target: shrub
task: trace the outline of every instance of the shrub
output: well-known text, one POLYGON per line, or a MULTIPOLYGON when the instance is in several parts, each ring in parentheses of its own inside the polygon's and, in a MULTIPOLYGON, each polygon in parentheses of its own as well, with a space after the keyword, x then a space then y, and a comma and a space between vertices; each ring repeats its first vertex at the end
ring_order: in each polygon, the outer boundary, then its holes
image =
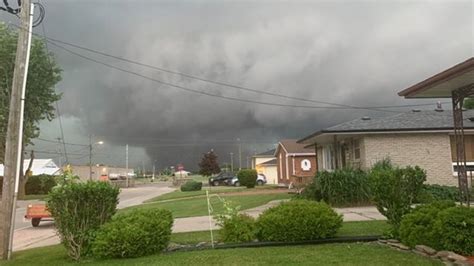
POLYGON ((467 255, 474 255, 474 209, 460 206, 445 209, 440 212, 434 226, 434 230, 433 234, 437 237, 439 245, 444 249, 467 255))
POLYGON ((198 182, 193 180, 189 180, 191 181, 188 181, 180 187, 181 191, 185 192, 188 191, 198 191, 202 189, 202 182, 198 182))
POLYGON ((94 256, 102 258, 125 258, 138 257, 157 253, 165 249, 168 245, 170 240, 173 221, 172 215, 170 211, 163 209, 137 209, 129 212, 114 216, 112 220, 100 228, 92 247, 94 256))
POLYGON ((415 202, 426 203, 430 203, 435 201, 444 200, 459 201, 459 188, 452 186, 448 186, 433 184, 425 184, 415 202))
POLYGON ((319 201, 322 200, 332 205, 349 205, 365 203, 369 202, 370 198, 369 184, 367 174, 360 170, 347 168, 345 169, 339 169, 332 172, 323 171, 317 173, 312 183, 307 186, 303 191, 303 197, 319 201))
POLYGON ((240 171, 239 171, 237 176, 239 181, 241 185, 245 186, 248 188, 254 188, 256 184, 257 176, 257 171, 253 169, 244 169, 240 171))
POLYGON ((42 175, 30 176, 27 181, 25 185, 25 191, 27 195, 41 195, 48 194, 52 189, 54 187, 57 185, 56 176, 43 174, 45 175, 42 175))
POLYGON ((398 231, 403 216, 411 211, 411 207, 422 188, 423 183, 426 179, 426 172, 417 166, 413 167, 409 166, 404 168, 395 167, 386 159, 374 165, 369 174, 370 187, 373 199, 379 212, 387 218, 392 227, 392 234, 397 237, 398 231))
POLYGON ((224 200, 224 207, 225 211, 224 214, 215 216, 217 223, 221 228, 219 234, 221 241, 229 243, 245 242, 249 242, 255 240, 255 222, 254 218, 245 214, 238 214, 240 207, 233 206, 230 202, 224 200))
POLYGON ((118 200, 119 189, 112 186, 105 182, 94 182, 90 181, 86 183, 66 183, 53 189, 47 201, 47 206, 51 214, 55 221, 55 225, 62 242, 66 248, 69 256, 75 260, 80 260, 81 257, 90 253, 90 247, 96 231, 101 225, 110 220, 113 215, 116 211, 118 200))
POLYGON ((265 211, 261 214, 256 223, 257 231, 257 238, 262 241, 293 241, 312 240, 331 237, 334 236, 342 225, 342 216, 337 214, 327 203, 304 200, 293 200, 281 204, 265 211))
POLYGON ((438 201, 428 205, 422 205, 417 207, 410 213, 405 215, 402 220, 400 227, 400 238, 403 243, 413 248, 416 245, 427 245, 437 249, 442 249, 438 242, 433 230, 435 222, 440 211, 455 206, 454 201, 438 201))

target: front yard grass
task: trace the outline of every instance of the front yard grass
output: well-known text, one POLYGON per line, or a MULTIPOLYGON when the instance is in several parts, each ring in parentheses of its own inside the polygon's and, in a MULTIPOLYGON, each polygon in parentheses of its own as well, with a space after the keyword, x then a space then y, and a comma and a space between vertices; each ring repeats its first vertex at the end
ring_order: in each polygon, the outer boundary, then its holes
MULTIPOLYGON (((164 194, 146 201, 147 202, 154 202, 167 200, 187 198, 191 197, 204 196, 206 195, 206 189, 204 188, 199 191, 193 191, 183 192, 178 189, 172 192, 164 194)), ((244 187, 221 186, 217 187, 209 187, 209 193, 212 194, 220 193, 237 192, 248 191, 265 190, 278 189, 278 186, 266 185, 264 186, 258 186, 252 189, 248 189, 244 187)))
MULTIPOLYGON (((170 201, 151 203, 139 205, 121 210, 122 213, 132 209, 139 208, 143 209, 154 208, 162 208, 170 210, 172 213, 174 218, 178 218, 187 217, 208 215, 207 199, 203 196, 198 198, 187 198, 170 201)), ((271 194, 262 194, 244 195, 220 196, 227 201, 230 201, 239 206, 241 210, 249 209, 263 205, 273 200, 290 199, 292 195, 285 193, 275 193, 271 194)), ((210 200, 212 206, 215 214, 221 213, 224 211, 223 204, 218 197, 212 197, 210 200)))
MULTIPOLYGON (((345 243, 333 244, 298 246, 267 247, 255 248, 246 248, 167 253, 132 259, 96 260, 85 260, 80 264, 89 265, 421 265, 444 265, 440 262, 411 253, 403 252, 373 243, 345 243)), ((13 266, 20 265, 24 266, 37 265, 79 265, 67 258, 63 246, 55 246, 33 249, 14 253, 13 260, 2 264, 6 266, 13 266)))

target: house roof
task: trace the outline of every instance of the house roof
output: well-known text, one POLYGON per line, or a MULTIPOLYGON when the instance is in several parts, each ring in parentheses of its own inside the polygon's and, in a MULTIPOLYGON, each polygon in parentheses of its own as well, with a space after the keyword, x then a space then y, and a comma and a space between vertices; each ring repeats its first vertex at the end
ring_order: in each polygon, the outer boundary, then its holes
POLYGON ((301 144, 297 142, 297 139, 284 139, 279 142, 279 146, 275 152, 275 154, 277 153, 280 147, 283 147, 287 153, 292 154, 309 154, 307 153, 313 154, 315 153, 314 149, 304 147, 306 146, 305 144, 301 144))
POLYGON ((273 157, 275 153, 276 149, 272 149, 267 151, 254 155, 254 157, 273 157))
MULTIPOLYGON (((32 170, 32 175, 38 175, 43 174, 52 175, 56 174, 62 170, 54 163, 53 159, 35 159, 34 158, 33 163, 31 170, 32 170)), ((30 162, 30 159, 25 159, 23 163, 23 169, 25 172, 30 162)), ((4 176, 4 165, 0 163, 0 176, 4 176)))
MULTIPOLYGON (((364 118, 360 118, 333 126, 314 133, 297 141, 300 143, 312 144, 314 137, 327 133, 342 133, 387 132, 398 131, 396 132, 409 131, 434 131, 453 130, 453 120, 452 111, 448 111, 446 110, 441 112, 435 111, 424 111, 401 113, 386 117, 365 119, 364 118)), ((463 112, 464 122, 464 129, 474 129, 474 122, 471 122, 468 118, 474 117, 474 110, 468 110, 463 112)))
POLYGON ((273 165, 277 165, 277 159, 273 159, 271 160, 260 164, 258 165, 268 166, 273 165))
POLYGON ((398 95, 407 98, 448 98, 452 97, 452 91, 466 86, 473 86, 474 76, 474 56, 460 63, 441 72, 414 85, 398 93, 398 95))

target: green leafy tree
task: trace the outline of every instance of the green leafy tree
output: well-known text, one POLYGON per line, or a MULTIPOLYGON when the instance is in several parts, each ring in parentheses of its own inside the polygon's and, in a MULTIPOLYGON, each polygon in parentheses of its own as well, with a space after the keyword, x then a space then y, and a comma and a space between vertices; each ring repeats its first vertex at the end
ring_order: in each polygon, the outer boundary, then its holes
POLYGON ((220 168, 217 160, 217 156, 214 152, 213 150, 212 150, 207 153, 204 154, 200 163, 199 164, 200 169, 199 173, 204 176, 210 176, 214 174, 216 174, 220 172, 220 168))
MULTIPOLYGON (((54 110, 53 103, 60 99, 60 94, 56 93, 54 87, 61 79, 61 70, 57 65, 51 54, 48 53, 44 43, 41 39, 34 38, 32 42, 28 75, 26 87, 26 94, 24 120, 23 147, 32 144, 31 140, 39 136, 39 129, 38 125, 39 121, 46 119, 51 120, 54 118, 54 110)), ((3 163, 5 154, 5 147, 8 119, 11 88, 15 63, 18 32, 12 29, 7 27, 4 23, 0 23, 0 163, 3 163)), ((20 178, 19 195, 20 197, 24 195, 24 189, 28 176, 28 174, 20 178)))
POLYGON ((466 98, 464 101, 463 106, 464 108, 469 109, 474 109, 474 98, 466 98))

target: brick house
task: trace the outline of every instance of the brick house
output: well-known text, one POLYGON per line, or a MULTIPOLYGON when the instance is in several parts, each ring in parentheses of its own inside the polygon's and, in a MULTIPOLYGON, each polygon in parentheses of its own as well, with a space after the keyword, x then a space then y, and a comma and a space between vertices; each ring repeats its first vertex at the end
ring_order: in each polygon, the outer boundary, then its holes
MULTIPOLYGON (((297 141, 300 143, 317 150, 318 163, 319 169, 331 171, 336 168, 351 167, 363 169, 369 169, 374 163, 385 158, 390 158, 393 163, 400 166, 417 165, 427 171, 427 183, 446 185, 457 185, 457 174, 456 169, 453 165, 456 153, 453 135, 453 120, 451 111, 443 111, 439 105, 436 110, 417 110, 381 118, 371 118, 367 117, 353 120, 322 130, 297 141)), ((474 122, 466 118, 465 125, 465 147, 468 165, 468 171, 474 171, 474 122)), ((464 117, 469 118, 474 117, 474 110, 464 111, 464 117)))
POLYGON ((278 184, 286 184, 307 183, 311 181, 317 170, 317 163, 315 150, 312 148, 305 148, 306 145, 298 143, 296 139, 286 139, 279 142, 275 152, 276 162, 277 160, 278 184))

